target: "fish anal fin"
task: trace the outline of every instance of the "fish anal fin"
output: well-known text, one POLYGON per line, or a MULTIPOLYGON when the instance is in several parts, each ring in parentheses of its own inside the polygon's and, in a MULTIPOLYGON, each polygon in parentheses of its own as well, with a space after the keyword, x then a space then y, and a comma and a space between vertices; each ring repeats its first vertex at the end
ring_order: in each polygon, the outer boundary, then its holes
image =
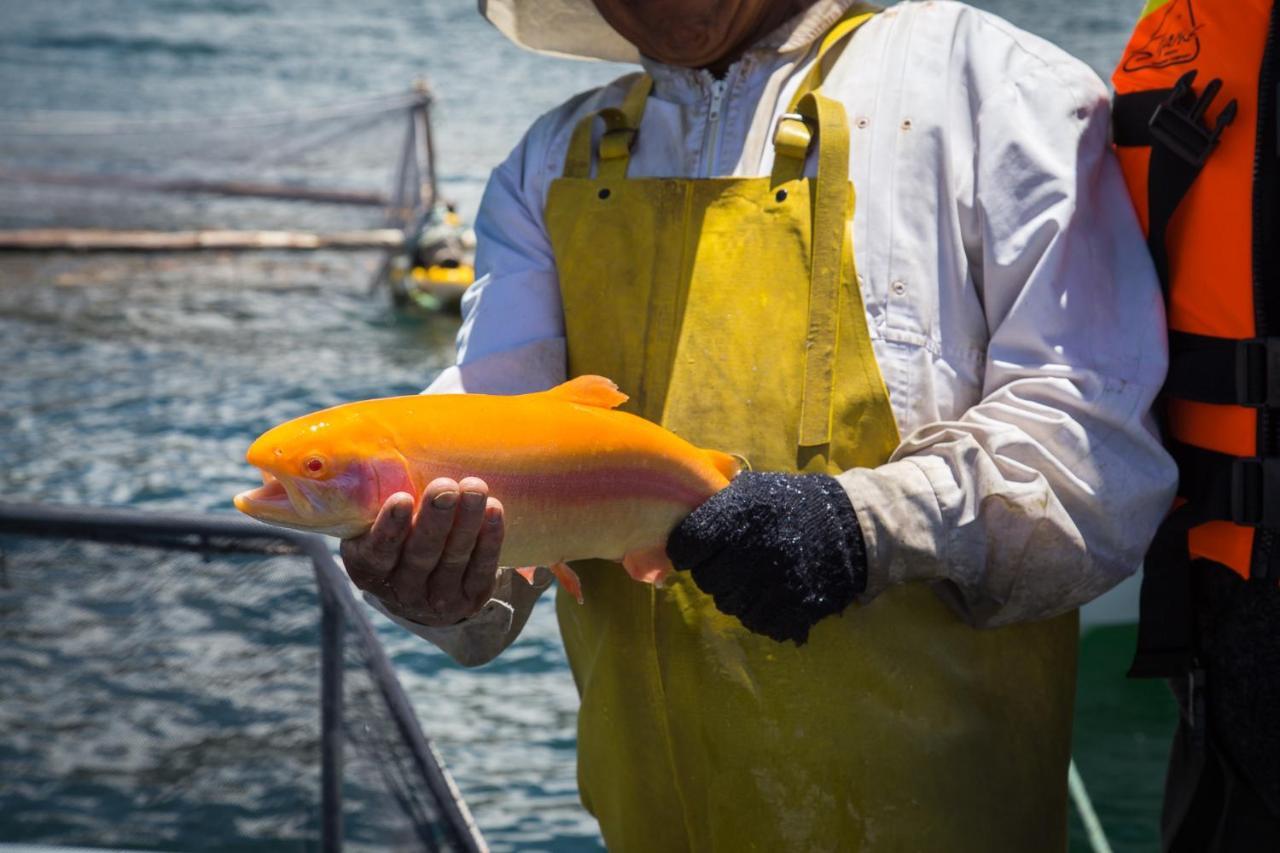
POLYGON ((559 562, 549 566, 550 570, 567 592, 573 596, 580 605, 584 603, 580 579, 574 570, 565 562, 559 562))
POLYGON ((624 555, 622 562, 625 569, 634 580, 662 587, 667 578, 674 570, 663 545, 656 545, 651 547, 635 549, 624 555))
POLYGON ((582 375, 541 393, 548 396, 583 405, 604 408, 614 408, 629 400, 628 396, 620 391, 612 380, 596 375, 582 375))
POLYGON ((527 566, 525 567, 518 567, 513 569, 514 572, 525 580, 529 584, 534 586, 537 567, 535 566, 527 566))

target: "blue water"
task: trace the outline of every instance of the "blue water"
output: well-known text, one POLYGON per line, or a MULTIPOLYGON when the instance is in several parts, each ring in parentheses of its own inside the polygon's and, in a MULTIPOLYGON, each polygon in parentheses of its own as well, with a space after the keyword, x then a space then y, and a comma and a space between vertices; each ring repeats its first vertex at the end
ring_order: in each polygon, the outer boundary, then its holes
MULTIPOLYGON (((366 285, 379 260, 373 253, 130 256, 0 255, 0 495, 37 500, 228 512, 230 495, 254 480, 241 455, 250 438, 280 420, 344 400, 418 391, 450 360, 456 319, 396 316, 366 285)), ((393 121, 362 129, 354 142, 317 136, 300 154, 287 130, 262 139, 219 127, 218 115, 319 106, 405 89, 415 78, 429 78, 437 95, 436 124, 443 187, 468 215, 476 208, 485 178, 536 116, 574 92, 616 76, 617 67, 537 57, 511 46, 476 16, 472 0, 312 0, 63 0, 41 3, 0 0, 0 115, 57 120, 49 111, 210 117, 207 136, 0 137, 0 167, 197 175, 235 174, 248 160, 281 179, 318 175, 326 186, 386 188, 403 127, 393 121)), ((577 802, 573 761, 576 700, 550 608, 542 605, 517 644, 495 663, 478 670, 461 670, 431 647, 385 624, 381 633, 422 719, 495 849, 598 850, 597 828, 577 802)), ((153 226, 361 227, 378 224, 374 214, 327 208, 25 187, 0 182, 0 226, 83 224, 153 226)), ((1065 46, 1105 73, 1117 56, 1140 1, 990 0, 982 4, 1065 46)), ((1128 822, 1152 809, 1148 767, 1142 803, 1109 818, 1128 822)), ((1145 849, 1151 835, 1140 827, 1127 848, 1145 849)), ((1164 751, 1157 734, 1141 751, 1147 757, 1164 751)))

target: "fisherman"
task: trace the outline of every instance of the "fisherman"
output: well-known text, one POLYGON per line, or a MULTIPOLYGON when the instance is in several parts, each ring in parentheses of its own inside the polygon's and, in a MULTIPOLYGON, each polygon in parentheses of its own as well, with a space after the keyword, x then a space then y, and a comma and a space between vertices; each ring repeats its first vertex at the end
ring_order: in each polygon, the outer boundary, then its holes
MULTIPOLYGON (((487 0, 480 8, 515 43, 553 53, 641 63, 643 71, 572 98, 538 120, 490 180, 478 217, 478 280, 466 296, 457 359, 429 392, 535 392, 582 373, 608 376, 632 397, 626 407, 700 445, 740 455, 753 467, 676 527, 666 549, 679 570, 663 590, 636 583, 614 564, 577 564, 587 602, 558 595, 556 613, 581 700, 578 735, 580 793, 612 850, 1063 850, 1079 606, 1133 572, 1172 496, 1175 472, 1148 415, 1167 368, 1160 290, 1108 139, 1108 91, 1086 67, 1048 43, 958 2, 903 3, 883 12, 844 0, 487 0)), ((400 622, 469 666, 490 660, 516 638, 542 588, 496 570, 503 531, 502 499, 477 478, 431 482, 416 513, 407 494, 389 498, 369 534, 342 544, 348 572, 400 622)))

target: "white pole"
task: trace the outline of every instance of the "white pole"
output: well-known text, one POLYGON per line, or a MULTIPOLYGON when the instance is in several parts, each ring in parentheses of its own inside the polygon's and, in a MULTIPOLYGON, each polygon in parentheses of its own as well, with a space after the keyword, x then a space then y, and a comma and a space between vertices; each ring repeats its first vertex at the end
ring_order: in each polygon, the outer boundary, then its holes
POLYGON ((1072 758, 1069 767, 1069 791, 1074 805, 1084 826, 1091 850, 1095 853, 1113 853, 1078 770, 1072 758))

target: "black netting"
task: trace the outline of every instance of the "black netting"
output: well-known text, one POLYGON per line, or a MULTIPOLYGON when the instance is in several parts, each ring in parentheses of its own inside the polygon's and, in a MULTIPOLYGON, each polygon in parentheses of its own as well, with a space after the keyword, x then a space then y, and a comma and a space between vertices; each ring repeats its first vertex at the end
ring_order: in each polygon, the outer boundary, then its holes
POLYGON ((455 789, 425 740, 363 613, 352 598, 345 579, 317 538, 272 533, 259 525, 235 521, 0 506, 0 841, 185 850, 355 850, 476 849, 483 846, 455 789))

